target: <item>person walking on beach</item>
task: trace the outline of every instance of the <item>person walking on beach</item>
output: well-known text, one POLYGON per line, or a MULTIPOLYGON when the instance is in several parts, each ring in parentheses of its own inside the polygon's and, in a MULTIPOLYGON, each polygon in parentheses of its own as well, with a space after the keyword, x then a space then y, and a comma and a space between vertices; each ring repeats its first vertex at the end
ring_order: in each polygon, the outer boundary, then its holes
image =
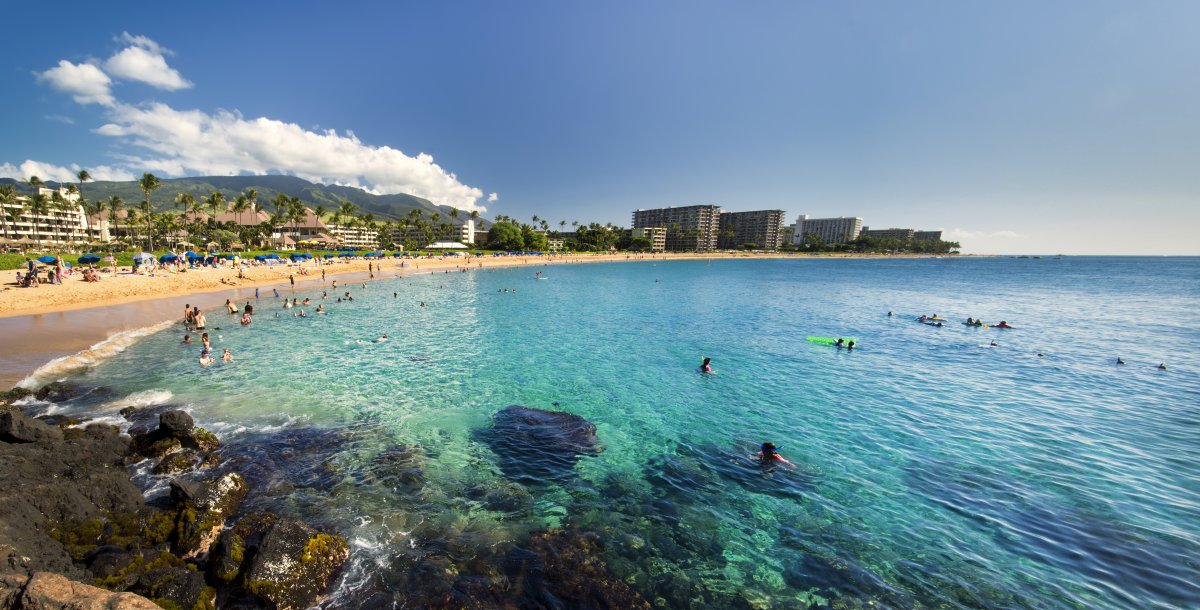
POLYGON ((326 278, 326 273, 325 269, 322 269, 322 272, 321 277, 323 284, 326 278))
POLYGON ((295 284, 294 274, 289 274, 289 280, 292 288, 294 288, 295 284))

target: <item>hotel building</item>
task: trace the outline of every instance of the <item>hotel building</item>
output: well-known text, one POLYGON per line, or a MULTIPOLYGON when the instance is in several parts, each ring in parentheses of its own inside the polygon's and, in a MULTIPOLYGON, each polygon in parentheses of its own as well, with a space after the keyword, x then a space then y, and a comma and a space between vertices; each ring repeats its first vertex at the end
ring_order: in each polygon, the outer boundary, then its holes
POLYGON ((793 236, 793 244, 797 246, 807 245, 811 235, 824 244, 834 244, 847 243, 856 240, 862 231, 862 218, 856 217, 844 217, 820 219, 813 219, 801 214, 796 221, 793 236))
POLYGON ((632 228, 639 229, 660 227, 666 229, 665 249, 675 251, 703 251, 714 250, 717 246, 720 210, 717 205, 698 205, 692 206, 636 210, 633 214, 632 228))
POLYGON ((759 248, 772 250, 781 248, 785 212, 781 210, 764 210, 762 211, 734 212, 721 212, 719 220, 718 248, 731 249, 750 243, 757 244, 759 248))

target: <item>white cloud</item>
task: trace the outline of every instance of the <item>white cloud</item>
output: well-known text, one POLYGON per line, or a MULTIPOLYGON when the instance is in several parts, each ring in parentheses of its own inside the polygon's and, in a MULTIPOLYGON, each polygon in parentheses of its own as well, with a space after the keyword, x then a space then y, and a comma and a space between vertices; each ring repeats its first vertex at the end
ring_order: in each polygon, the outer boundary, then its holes
POLYGON ((140 81, 160 89, 172 91, 193 87, 192 83, 183 78, 178 71, 168 66, 163 54, 170 53, 152 40, 143 36, 133 36, 126 32, 117 41, 130 45, 108 58, 104 66, 107 72, 118 79, 140 81))
POLYGON ((491 192, 487 197, 486 201, 489 203, 494 203, 494 202, 498 201, 499 197, 497 193, 495 192, 491 192))
MULTIPOLYGON (((60 182, 69 182, 73 183, 78 181, 77 174, 81 167, 75 164, 68 167, 32 160, 27 160, 18 166, 11 163, 0 163, 0 178, 10 178, 23 181, 32 176, 37 176, 44 181, 60 182)), ((129 181, 135 178, 134 172, 124 169, 104 165, 88 168, 89 173, 93 180, 110 181, 129 181)))
POLYGON ((482 209, 477 202, 484 195, 479 189, 465 185, 435 163, 431 156, 424 153, 411 157, 392 147, 366 145, 350 133, 340 134, 334 130, 319 132, 308 131, 296 124, 265 118, 246 119, 236 112, 220 111, 212 115, 198 110, 176 110, 164 104, 156 103, 143 106, 115 105, 110 113, 110 122, 96 130, 99 134, 122 139, 151 153, 131 160, 131 165, 171 175, 200 174, 230 175, 245 172, 258 174, 287 173, 315 182, 344 184, 379 193, 406 193, 465 210, 482 209))
POLYGON ((35 72, 38 81, 48 83, 54 88, 70 94, 77 103, 84 104, 94 103, 109 106, 115 102, 111 92, 111 78, 96 66, 91 64, 74 64, 66 60, 60 60, 57 66, 40 73, 35 72))
POLYGON ((46 120, 56 122, 62 123, 68 125, 73 125, 75 122, 73 118, 67 116, 54 114, 46 114, 48 115, 43 115, 46 120))

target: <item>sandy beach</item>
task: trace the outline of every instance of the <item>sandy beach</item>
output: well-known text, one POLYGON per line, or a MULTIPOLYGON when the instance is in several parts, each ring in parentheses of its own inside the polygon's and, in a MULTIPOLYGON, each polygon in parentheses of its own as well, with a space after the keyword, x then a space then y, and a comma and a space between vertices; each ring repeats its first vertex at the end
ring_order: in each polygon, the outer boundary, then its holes
POLYGON ((124 273, 104 274, 101 282, 85 283, 79 275, 67 278, 62 285, 46 285, 36 288, 18 288, 8 283, 0 294, 0 337, 4 337, 0 370, 0 387, 9 388, 45 364, 58 358, 70 357, 77 361, 60 363, 65 373, 74 366, 85 367, 90 355, 80 352, 106 341, 100 349, 122 349, 122 342, 136 339, 122 335, 181 318, 185 303, 207 309, 223 305, 227 298, 239 303, 254 298, 254 291, 290 287, 289 276, 294 276, 298 289, 322 285, 321 270, 326 271, 325 283, 369 280, 369 265, 375 269, 374 278, 380 279, 466 268, 473 269, 533 265, 729 258, 770 258, 796 256, 765 254, 630 254, 622 253, 549 256, 457 257, 410 259, 397 259, 340 261, 320 266, 310 263, 303 266, 309 273, 301 276, 298 265, 257 266, 244 270, 245 279, 239 279, 236 268, 193 269, 183 273, 157 273, 153 276, 124 273))

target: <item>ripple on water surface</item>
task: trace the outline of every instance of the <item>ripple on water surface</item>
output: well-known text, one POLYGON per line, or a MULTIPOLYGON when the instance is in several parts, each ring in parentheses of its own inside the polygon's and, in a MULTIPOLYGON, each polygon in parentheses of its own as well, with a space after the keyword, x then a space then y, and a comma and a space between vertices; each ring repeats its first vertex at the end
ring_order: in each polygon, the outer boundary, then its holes
MULTIPOLYGON (((275 299, 261 299, 249 329, 214 316, 214 348, 231 348, 236 361, 202 369, 172 331, 115 351, 76 379, 109 388, 114 400, 56 404, 54 409, 105 416, 121 402, 180 405, 224 438, 224 468, 241 470, 254 487, 244 510, 285 510, 346 534, 353 556, 328 607, 384 607, 403 600, 475 599, 498 603, 548 594, 526 578, 532 566, 557 576, 551 556, 601 559, 614 580, 596 580, 611 600, 633 593, 664 607, 780 607, 1189 608, 1200 606, 1200 487, 1199 403, 1200 331, 1189 312, 1200 294, 1197 259, 1051 259, 694 261, 548 267, 539 282, 529 269, 472 271, 350 285, 354 301, 323 300, 329 314, 296 318, 275 299), (512 405, 567 412, 595 425, 595 448, 533 439, 523 420, 502 415, 512 405), (774 440, 796 468, 759 469, 752 457, 763 440, 774 440), (857 337, 853 353, 803 340, 808 335, 857 337), (1015 330, 964 327, 956 322, 969 316, 1013 323, 1015 330), (916 315, 936 313, 951 321, 940 329, 914 322, 916 315), (712 356, 717 374, 696 374, 701 356, 712 356)), ((321 290, 297 292, 321 301, 321 290)))

